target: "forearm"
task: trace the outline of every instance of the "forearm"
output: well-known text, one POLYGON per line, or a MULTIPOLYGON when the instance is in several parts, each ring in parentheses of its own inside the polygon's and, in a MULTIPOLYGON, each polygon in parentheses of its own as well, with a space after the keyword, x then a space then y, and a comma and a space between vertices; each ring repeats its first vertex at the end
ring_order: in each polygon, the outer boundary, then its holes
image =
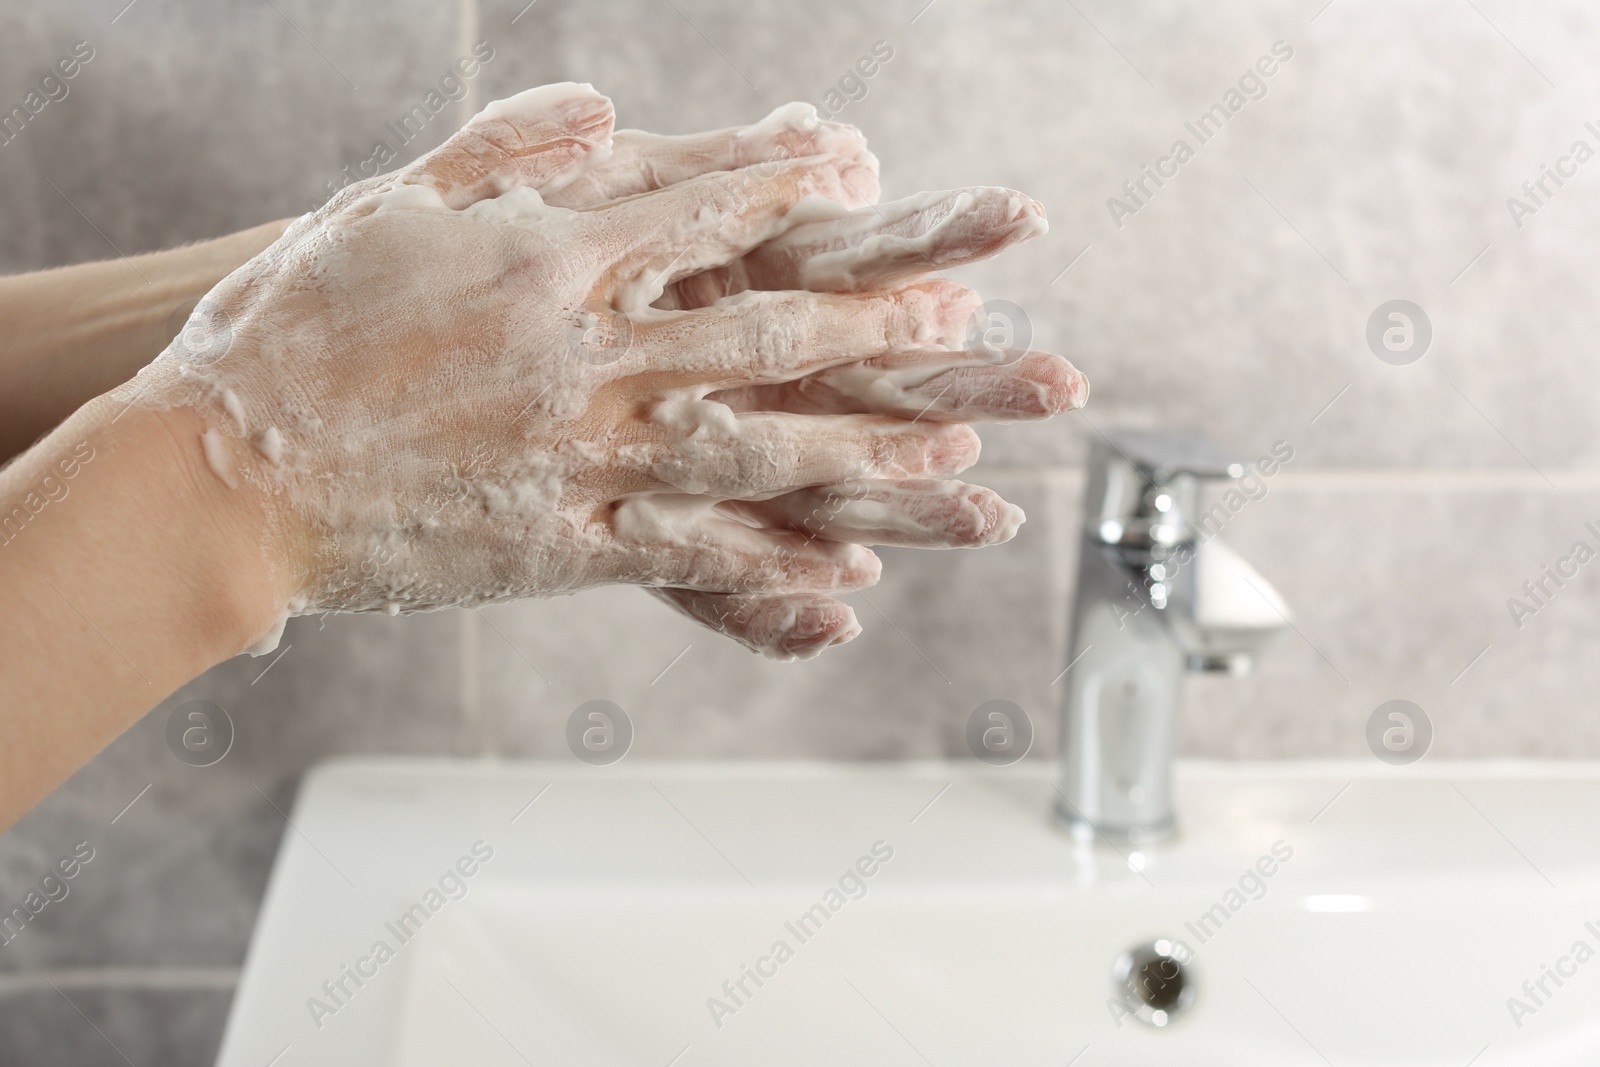
POLYGON ((0 829, 6 827, 175 688, 245 647, 271 625, 283 598, 262 553, 260 504, 245 491, 230 491, 205 469, 197 443, 202 421, 193 411, 149 411, 105 396, 88 405, 0 473, 0 588, 5 590, 5 611, 0 612, 0 829))
POLYGON ((232 271, 274 242, 292 220, 285 219, 183 248, 0 278, 0 464, 15 456, 93 398, 129 379, 166 346, 182 324, 184 311, 232 271))

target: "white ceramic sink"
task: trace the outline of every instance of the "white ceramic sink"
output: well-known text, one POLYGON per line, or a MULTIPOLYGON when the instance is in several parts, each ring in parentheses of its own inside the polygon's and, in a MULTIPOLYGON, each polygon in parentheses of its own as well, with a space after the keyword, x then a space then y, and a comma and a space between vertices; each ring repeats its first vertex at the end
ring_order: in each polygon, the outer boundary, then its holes
POLYGON ((1577 941, 1600 953, 1600 764, 1180 764, 1178 801, 1183 830, 1175 842, 1136 855, 1072 842, 1048 825, 1054 766, 1043 764, 997 769, 970 764, 500 764, 389 761, 330 764, 306 779, 270 884, 218 1061, 225 1067, 403 1065, 963 1065, 1441 1065, 1600 1063, 1600 960, 1572 956, 1577 941), (1113 1008, 1112 962, 1125 948, 1163 936, 1187 943, 1196 1001, 1162 1029, 1113 1008), (395 924, 414 904, 413 930, 395 924))

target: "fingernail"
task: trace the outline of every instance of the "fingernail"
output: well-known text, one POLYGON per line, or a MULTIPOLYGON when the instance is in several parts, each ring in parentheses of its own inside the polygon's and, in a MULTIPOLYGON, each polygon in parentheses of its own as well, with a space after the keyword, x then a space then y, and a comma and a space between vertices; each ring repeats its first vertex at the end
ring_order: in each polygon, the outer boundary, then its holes
POLYGON ((1049 413, 1055 414, 1081 408, 1086 404, 1090 389, 1087 377, 1065 360, 1057 357, 1054 361, 1060 368, 1060 374, 1050 376, 1049 380, 1041 382, 1047 392, 1046 403, 1049 413))
POLYGON ((879 192, 878 176, 872 168, 851 160, 840 160, 835 164, 844 195, 840 200, 854 207, 859 207, 875 202, 879 192))
POLYGON ((794 658, 805 659, 816 655, 826 648, 850 641, 861 632, 861 628, 849 606, 830 601, 800 610, 793 626, 780 642, 784 653, 794 658))

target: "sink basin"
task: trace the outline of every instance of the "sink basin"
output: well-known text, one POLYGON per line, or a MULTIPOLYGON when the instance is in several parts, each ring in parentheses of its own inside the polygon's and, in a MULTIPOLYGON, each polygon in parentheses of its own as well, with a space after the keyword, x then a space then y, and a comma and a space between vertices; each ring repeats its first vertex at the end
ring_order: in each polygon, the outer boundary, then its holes
POLYGON ((362 761, 325 765, 306 778, 269 885, 219 1057, 222 1067, 401 1065, 994 1065, 1408 1065, 1593 1064, 1600 1056, 1600 764, 1356 762, 1178 765, 1178 837, 1143 852, 1073 840, 1048 823, 1056 768, 1049 764, 621 764, 362 761), (1111 978, 1119 954, 1157 938, 1173 943, 1194 1001, 1158 1027, 1137 1018, 1111 978))

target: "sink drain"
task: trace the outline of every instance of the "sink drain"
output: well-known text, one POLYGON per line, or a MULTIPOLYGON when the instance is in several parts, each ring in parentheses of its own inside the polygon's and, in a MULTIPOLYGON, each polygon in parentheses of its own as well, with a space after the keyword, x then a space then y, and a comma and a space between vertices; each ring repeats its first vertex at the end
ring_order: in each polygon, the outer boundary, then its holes
POLYGON ((1153 1027, 1163 1027, 1192 1005, 1195 997, 1194 974, 1186 962, 1192 954, 1182 942, 1165 939, 1158 939, 1134 947, 1119 956, 1113 966, 1112 975, 1117 994, 1130 1015, 1153 1027))

